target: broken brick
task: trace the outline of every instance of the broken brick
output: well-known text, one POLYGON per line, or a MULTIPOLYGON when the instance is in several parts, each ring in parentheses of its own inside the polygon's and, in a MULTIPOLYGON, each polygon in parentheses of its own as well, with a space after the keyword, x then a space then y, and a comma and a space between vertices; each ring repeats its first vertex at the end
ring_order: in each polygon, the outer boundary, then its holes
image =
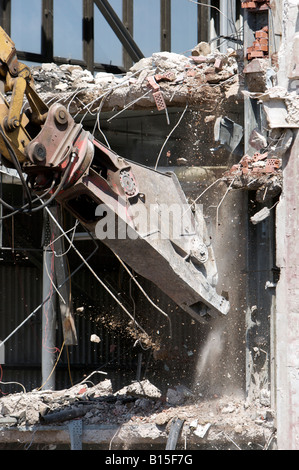
POLYGON ((194 70, 190 69, 187 73, 187 76, 190 77, 195 77, 197 73, 196 70, 192 69, 194 70))
POLYGON ((259 38, 259 40, 258 40, 260 44, 265 45, 269 46, 268 45, 269 41, 267 40, 269 39, 263 38, 259 38))
POLYGON ((192 56, 192 60, 196 63, 201 64, 201 63, 205 63, 207 59, 206 56, 205 56, 199 55, 201 56, 192 56))
POLYGON ((268 33, 264 31, 260 30, 261 31, 256 31, 255 36, 257 38, 267 38, 268 40, 268 33))
POLYGON ((223 66, 222 60, 220 58, 216 58, 214 66, 215 66, 215 70, 221 70, 223 66))
POLYGON ((258 6, 257 5, 255 1, 250 1, 252 2, 242 2, 242 8, 249 9, 254 9, 258 6))
POLYGON ((268 52, 268 46, 267 44, 265 45, 258 41, 255 41, 253 44, 254 50, 259 50, 264 52, 268 52))
POLYGON ((256 1, 242 2, 241 7, 245 9, 249 9, 260 10, 264 10, 269 9, 270 5, 270 4, 269 0, 254 0, 256 1))
POLYGON ((175 77, 175 76, 174 72, 169 71, 162 74, 156 74, 154 77, 157 83, 158 82, 162 80, 173 81, 174 81, 175 77))
POLYGON ((166 109, 166 104, 162 93, 160 92, 162 91, 158 91, 153 93, 153 97, 154 97, 157 108, 160 111, 166 109))
POLYGON ((266 159, 268 154, 268 153, 261 154, 257 152, 257 153, 254 154, 252 158, 252 161, 255 162, 261 161, 266 159))
POLYGON ((151 76, 147 78, 147 80, 149 84, 149 85, 153 90, 154 92, 158 92, 160 90, 160 86, 156 83, 155 78, 152 76, 151 76))
POLYGON ((262 51, 255 50, 251 51, 248 55, 248 59, 250 60, 252 58, 264 57, 264 52, 262 51))
POLYGON ((281 165, 281 160, 279 159, 272 158, 268 158, 266 162, 266 170, 267 172, 271 172, 275 170, 275 169, 279 169, 281 165))

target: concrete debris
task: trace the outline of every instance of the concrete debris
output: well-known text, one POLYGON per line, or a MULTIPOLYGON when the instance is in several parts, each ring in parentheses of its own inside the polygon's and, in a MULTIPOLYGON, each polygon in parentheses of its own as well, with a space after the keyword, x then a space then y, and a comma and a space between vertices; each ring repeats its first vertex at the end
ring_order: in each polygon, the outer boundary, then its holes
POLYGON ((200 55, 206 56, 210 54, 211 52, 211 45, 205 42, 200 42, 192 51, 192 56, 202 56, 200 55))
POLYGON ((279 169, 274 175, 270 174, 263 174, 256 177, 250 174, 246 175, 238 174, 232 174, 226 173, 222 180, 229 186, 233 189, 241 189, 246 190, 255 191, 256 195, 255 196, 256 201, 261 203, 265 203, 280 195, 282 190, 283 184, 283 178, 282 173, 279 169))
POLYGON ((185 399, 193 396, 193 395, 191 391, 187 388, 183 386, 176 386, 174 389, 170 388, 167 390, 166 399, 167 403, 171 405, 178 405, 182 404, 187 400, 185 399))
POLYGON ((251 222, 255 225, 259 223, 264 220, 270 216, 270 209, 266 207, 265 207, 253 216, 250 218, 251 222))
POLYGON ((217 51, 210 52, 200 44, 197 48, 199 55, 186 56, 169 52, 162 52, 154 53, 151 57, 142 59, 131 68, 127 73, 122 76, 104 72, 96 73, 94 77, 89 71, 83 70, 80 66, 67 64, 59 66, 52 63, 33 68, 32 72, 36 85, 36 90, 46 102, 58 99, 74 114, 89 111, 94 112, 101 106, 102 111, 109 110, 122 109, 134 102, 131 108, 138 109, 155 107, 156 103, 154 93, 160 91, 166 106, 186 105, 186 97, 196 107, 202 99, 211 99, 210 95, 219 96, 219 91, 215 85, 224 85, 220 93, 226 92, 233 87, 233 91, 229 91, 229 98, 235 101, 236 97, 242 100, 239 83, 240 79, 239 70, 243 63, 241 53, 229 49, 225 54, 217 51), (149 92, 149 80, 156 83, 157 89, 149 92))
POLYGON ((291 129, 274 129, 270 132, 269 137, 270 144, 269 147, 269 156, 275 156, 278 158, 282 158, 289 149, 293 142, 294 134, 291 129))
POLYGON ((144 381, 138 382, 137 381, 123 388, 116 393, 116 395, 130 395, 138 397, 142 397, 146 396, 150 398, 161 398, 162 393, 161 392, 161 391, 147 380, 142 380, 144 381))
MULTIPOLYGON (((282 167, 283 157, 291 147, 294 137, 294 132, 292 129, 278 128, 274 128, 270 130, 267 138, 260 133, 258 129, 254 129, 251 134, 249 140, 250 146, 257 151, 251 157, 247 155, 243 156, 239 163, 232 166, 228 171, 224 173, 224 180, 235 189, 245 189, 257 191, 257 201, 264 203, 267 199, 273 198, 281 193, 283 184, 282 167)), ((268 217, 266 210, 259 215, 268 217)), ((258 215, 256 224, 261 220, 258 215)), ((251 220, 254 224, 255 219, 251 220)))
POLYGON ((211 426, 211 423, 207 423, 206 425, 198 425, 194 431, 193 432, 195 435, 201 439, 203 439, 207 433, 211 426))
POLYGON ((234 165, 227 171, 223 174, 223 180, 234 189, 242 189, 256 191, 256 200, 260 202, 264 202, 280 194, 282 190, 283 183, 282 172, 282 162, 281 158, 272 158, 269 152, 261 153, 257 152, 251 157, 248 155, 243 156, 239 163, 234 165))
POLYGON ((261 134, 258 130, 259 129, 254 129, 251 134, 249 138, 249 142, 251 146, 257 150, 259 152, 267 147, 267 141, 266 137, 261 134))
POLYGON ((181 433, 181 439, 193 442, 221 442, 220 433, 225 433, 242 442, 260 442, 261 437, 267 440, 274 431, 274 414, 270 407, 269 391, 265 391, 258 401, 248 403, 233 397, 215 397, 209 400, 197 397, 185 387, 181 385, 168 389, 166 396, 148 380, 133 383, 113 393, 111 381, 107 379, 93 386, 83 382, 71 388, 58 391, 43 390, 9 395, 0 398, 0 432, 3 440, 10 430, 14 430, 14 436, 26 426, 35 426, 35 432, 47 431, 52 426, 62 426, 77 418, 81 419, 84 426, 117 426, 118 431, 115 442, 123 444, 136 438, 149 442, 167 438, 174 420, 179 420, 184 423, 181 433), (169 398, 174 390, 181 399, 171 402, 169 398))
POLYGON ((102 340, 95 334, 92 334, 90 338, 91 343, 92 342, 98 343, 102 340))
POLYGON ((281 86, 275 86, 262 93, 260 92, 256 92, 242 91, 243 95, 255 99, 260 100, 263 104, 269 126, 272 129, 285 129, 283 128, 295 129, 299 127, 299 98, 297 90, 289 91, 285 88, 281 86))

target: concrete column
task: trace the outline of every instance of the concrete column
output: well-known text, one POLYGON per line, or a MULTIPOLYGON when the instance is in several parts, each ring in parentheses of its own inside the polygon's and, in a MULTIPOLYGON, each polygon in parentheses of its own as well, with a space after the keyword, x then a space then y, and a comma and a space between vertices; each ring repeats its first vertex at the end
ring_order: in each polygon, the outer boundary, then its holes
MULTIPOLYGON (((283 192, 277 207, 276 232, 277 265, 280 269, 280 278, 276 290, 276 314, 274 319, 273 344, 275 359, 275 403, 277 418, 277 444, 279 450, 299 450, 299 188, 298 184, 299 164, 299 130, 294 128, 294 138, 292 147, 283 158, 283 192)), ((278 85, 288 90, 295 90, 291 72, 296 64, 297 57, 293 55, 294 42, 299 26, 299 5, 291 0, 278 0, 276 4, 276 9, 272 11, 275 35, 282 31, 279 55, 278 85)))
MULTIPOLYGON (((44 384, 43 389, 55 389, 55 370, 50 377, 56 358, 55 352, 56 340, 56 317, 55 294, 43 305, 42 318, 42 384, 44 384)), ((51 280, 54 276, 54 269, 53 254, 51 250, 45 248, 43 254, 43 300, 45 300, 53 291, 51 280)))
POLYGON ((277 209, 277 263, 280 268, 280 280, 277 287, 277 304, 275 324, 276 366, 276 396, 278 444, 279 450, 299 450, 299 260, 299 188, 297 182, 297 176, 299 172, 299 162, 298 158, 299 146, 299 135, 297 130, 296 137, 291 151, 284 168, 284 191, 277 209))

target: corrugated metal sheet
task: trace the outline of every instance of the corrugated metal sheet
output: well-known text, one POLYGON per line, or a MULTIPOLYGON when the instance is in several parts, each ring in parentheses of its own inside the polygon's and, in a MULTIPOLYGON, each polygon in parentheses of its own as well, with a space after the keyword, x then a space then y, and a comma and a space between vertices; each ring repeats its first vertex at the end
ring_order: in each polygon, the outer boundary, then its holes
MULTIPOLYGON (((71 280, 74 308, 85 307, 82 314, 74 313, 79 345, 64 350, 56 370, 56 389, 66 388, 81 380, 95 370, 106 371, 116 389, 136 378, 138 354, 142 353, 143 361, 143 374, 147 362, 152 356, 151 351, 135 343, 135 339, 126 335, 123 331, 115 330, 106 323, 110 316, 122 317, 125 325, 129 320, 126 315, 86 268, 82 268, 71 280), (99 344, 89 341, 92 334, 98 335, 101 340, 99 344), (104 314, 106 319, 105 326, 99 320, 104 314)), ((148 281, 142 280, 143 287, 150 297, 154 301, 171 316, 172 328, 172 338, 169 337, 170 330, 168 320, 153 307, 126 274, 119 284, 120 274, 117 270, 103 271, 102 275, 119 294, 122 301, 126 302, 130 312, 134 313, 132 298, 135 306, 136 317, 146 331, 153 334, 154 340, 161 339, 162 353, 157 355, 147 372, 158 383, 167 380, 171 371, 181 378, 189 375, 199 339, 200 330, 184 312, 179 311, 173 303, 148 281)), ((0 338, 3 339, 9 334, 42 302, 42 281, 41 270, 32 266, 28 267, 17 265, 0 265, 0 338)), ((28 391, 41 385, 42 309, 25 324, 5 345, 5 359, 6 363, 3 367, 3 382, 13 381, 22 383, 28 391)), ((57 349, 61 348, 63 340, 59 311, 57 317, 57 349)), ((3 392, 20 390, 20 386, 0 386, 3 392)), ((105 376, 95 376, 90 380, 101 381, 105 376)))
MULTIPOLYGON (((34 267, 26 267, 17 265, 0 265, 0 337, 2 341, 22 322, 41 301, 41 277, 38 269, 34 267)), ((37 385, 37 367, 39 368, 41 353, 40 345, 41 343, 41 315, 37 315, 32 318, 5 343, 5 365, 3 365, 3 381, 16 381, 24 384, 26 388, 37 385)), ((9 387, 11 389, 20 391, 20 387, 9 387)), ((6 392, 8 387, 0 386, 1 389, 6 392)))

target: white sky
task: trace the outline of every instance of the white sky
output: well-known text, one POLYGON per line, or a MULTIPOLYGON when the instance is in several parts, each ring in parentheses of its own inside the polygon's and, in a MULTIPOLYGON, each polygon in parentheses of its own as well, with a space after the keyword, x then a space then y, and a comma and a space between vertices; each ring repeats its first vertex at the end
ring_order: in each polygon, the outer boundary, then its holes
MULTIPOLYGON (((82 59, 82 0, 54 0, 54 55, 70 58, 82 59)), ((12 23, 11 36, 18 50, 40 53, 41 33, 41 6, 42 0, 12 0, 12 23)), ((134 0, 134 38, 142 52, 147 57, 160 50, 160 0, 134 0)), ((172 52, 183 53, 193 48, 197 43, 197 6, 187 0, 172 0, 172 52)), ((95 61, 108 64, 121 65, 122 61, 122 49, 120 43, 107 23, 95 5, 95 61)), ((110 4, 121 19, 122 13, 122 0, 110 0, 110 4)))

